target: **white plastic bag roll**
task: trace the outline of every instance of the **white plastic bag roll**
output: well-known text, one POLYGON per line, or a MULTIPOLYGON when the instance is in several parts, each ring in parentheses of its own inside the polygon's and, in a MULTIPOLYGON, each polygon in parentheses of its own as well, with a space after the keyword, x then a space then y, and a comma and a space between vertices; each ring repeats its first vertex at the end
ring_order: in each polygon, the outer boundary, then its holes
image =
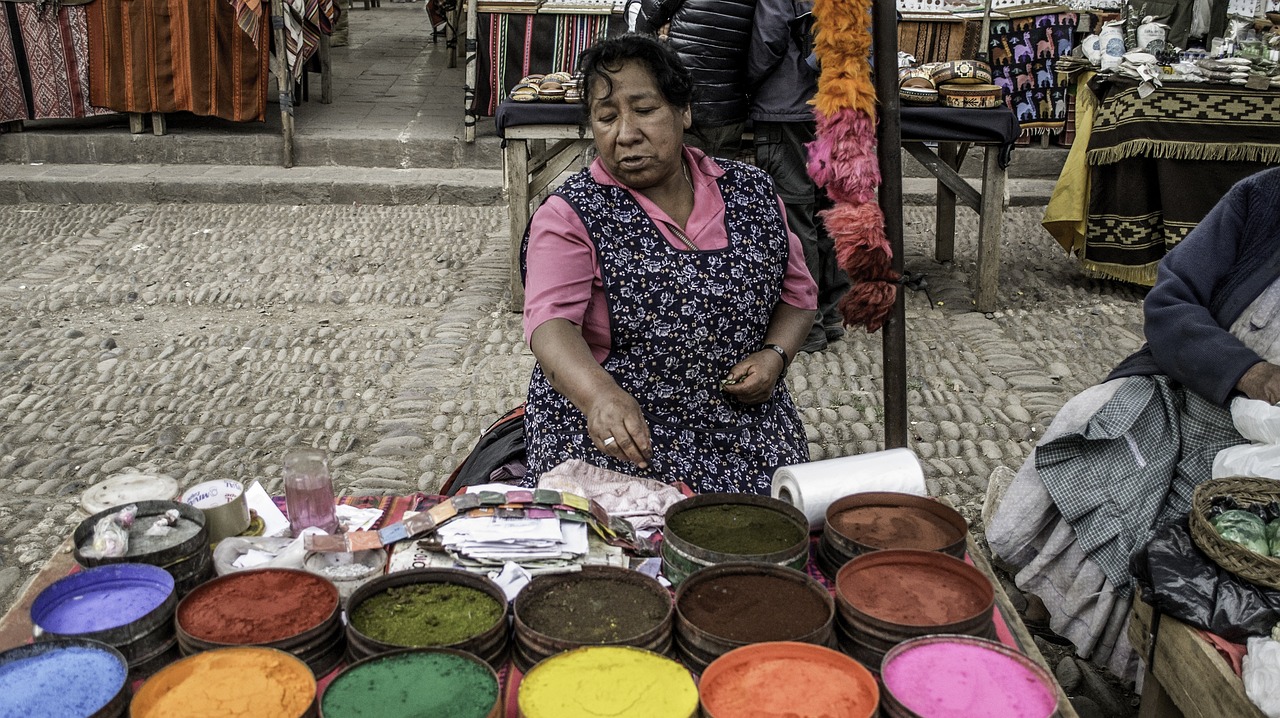
POLYGON ((831 503, 843 497, 864 492, 885 491, 905 493, 920 496, 927 495, 922 466, 912 450, 904 448, 890 450, 781 467, 773 475, 771 495, 800 509, 808 520, 811 529, 820 529, 824 523, 826 510, 831 503))

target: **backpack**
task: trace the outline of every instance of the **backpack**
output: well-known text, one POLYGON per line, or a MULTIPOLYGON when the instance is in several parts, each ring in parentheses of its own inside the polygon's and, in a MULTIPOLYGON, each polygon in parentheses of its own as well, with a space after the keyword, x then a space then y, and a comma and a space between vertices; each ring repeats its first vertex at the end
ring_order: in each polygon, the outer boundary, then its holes
POLYGON ((482 433, 475 446, 464 461, 454 471, 445 482, 440 491, 441 495, 452 496, 464 487, 492 482, 491 474, 503 465, 517 461, 524 463, 526 458, 524 421, 525 405, 521 403, 499 418, 482 433))

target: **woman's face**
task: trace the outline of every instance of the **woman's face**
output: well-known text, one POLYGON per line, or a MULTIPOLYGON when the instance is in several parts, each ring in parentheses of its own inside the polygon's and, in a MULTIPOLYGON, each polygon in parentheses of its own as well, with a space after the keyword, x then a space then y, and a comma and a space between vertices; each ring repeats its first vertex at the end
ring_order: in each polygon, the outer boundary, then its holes
POLYGON ((591 89, 590 121, 596 149, 605 167, 616 180, 633 189, 644 190, 680 176, 682 169, 682 132, 691 125, 690 107, 676 107, 664 98, 647 67, 639 61, 628 61, 617 72, 608 74, 612 87, 602 79, 595 80, 591 89))

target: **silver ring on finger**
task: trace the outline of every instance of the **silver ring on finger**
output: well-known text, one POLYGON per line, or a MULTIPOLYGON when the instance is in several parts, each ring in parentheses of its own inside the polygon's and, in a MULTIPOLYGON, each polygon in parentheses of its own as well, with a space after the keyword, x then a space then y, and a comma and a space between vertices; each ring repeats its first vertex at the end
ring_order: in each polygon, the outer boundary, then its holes
POLYGON ((616 439, 612 436, 607 436, 602 442, 603 446, 608 447, 612 446, 616 443, 616 439))

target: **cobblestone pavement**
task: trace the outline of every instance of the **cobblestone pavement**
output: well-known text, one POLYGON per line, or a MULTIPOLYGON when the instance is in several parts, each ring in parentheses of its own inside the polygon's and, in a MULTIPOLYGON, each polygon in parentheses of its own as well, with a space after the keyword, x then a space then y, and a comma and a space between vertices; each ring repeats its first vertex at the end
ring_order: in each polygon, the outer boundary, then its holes
MULTIPOLYGON (((209 478, 261 479, 269 491, 280 491, 280 454, 289 445, 327 447, 342 491, 353 494, 434 491, 466 455, 483 429, 521 398, 533 360, 505 294, 508 265, 504 207, 196 205, 0 206, 6 237, 0 245, 0 600, 5 608, 80 519, 78 495, 91 484, 127 469, 170 474, 184 487, 209 478)), ((907 296, 909 403, 912 445, 924 462, 931 493, 950 497, 976 524, 988 476, 998 466, 1017 468, 1064 400, 1097 380, 1141 342, 1140 289, 1087 278, 1039 226, 1040 208, 1016 208, 1007 213, 999 312, 987 315, 970 312, 976 215, 960 213, 956 263, 941 266, 930 259, 932 209, 907 207, 907 269, 924 274, 929 288, 907 296)), ((856 330, 824 352, 798 357, 789 380, 806 419, 814 460, 884 448, 881 337, 856 330)))

